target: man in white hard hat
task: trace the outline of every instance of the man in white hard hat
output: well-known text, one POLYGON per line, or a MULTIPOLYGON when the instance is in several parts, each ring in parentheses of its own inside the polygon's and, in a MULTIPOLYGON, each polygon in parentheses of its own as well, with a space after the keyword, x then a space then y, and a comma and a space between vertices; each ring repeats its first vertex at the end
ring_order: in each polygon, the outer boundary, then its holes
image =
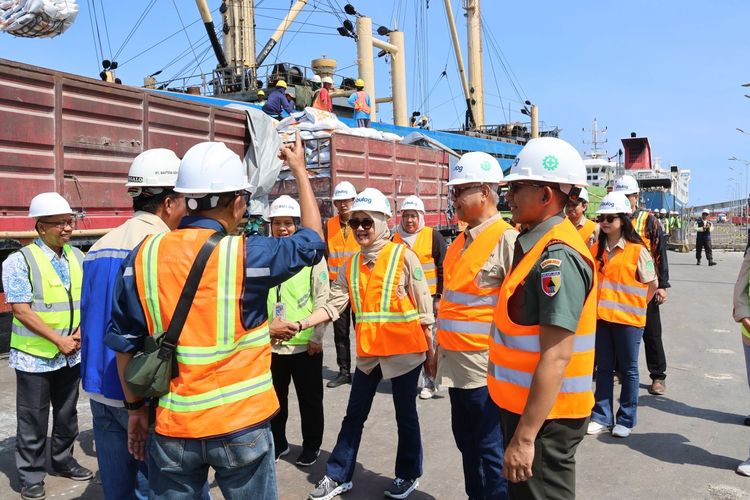
POLYGON ((587 188, 582 188, 577 200, 568 200, 566 207, 566 214, 568 218, 575 226, 585 243, 590 247, 596 242, 599 232, 599 227, 597 223, 587 218, 585 214, 588 207, 589 199, 587 188))
MULTIPOLYGON (((340 271, 342 271, 347 260, 360 249, 353 232, 348 225, 352 205, 357 194, 354 186, 349 181, 342 181, 335 186, 332 196, 332 201, 338 215, 329 218, 324 228, 325 237, 327 244, 326 259, 328 263, 329 275, 331 282, 335 281, 340 271)), ((335 378, 327 383, 327 387, 332 388, 351 383, 351 367, 350 326, 356 319, 348 305, 333 323, 334 337, 339 373, 335 378)))
POLYGON ((11 255, 2 263, 2 280, 7 303, 11 305, 13 315, 8 366, 16 371, 16 409, 17 429, 15 451, 15 461, 21 484, 21 497, 28 499, 45 499, 44 480, 47 468, 46 451, 49 413, 52 406, 53 423, 50 443, 51 457, 50 469, 57 475, 80 481, 90 480, 93 474, 73 458, 74 443, 78 435, 77 405, 80 379, 80 311, 83 253, 69 244, 76 222, 76 216, 67 201, 56 192, 37 194, 31 201, 29 215, 33 219, 38 238, 11 255))
POLYGON ((664 207, 658 210, 658 219, 663 231, 665 238, 668 242, 670 235, 670 228, 667 217, 667 211, 664 207))
POLYGON ((557 138, 536 138, 530 140, 518 154, 505 180, 508 184, 507 199, 514 220, 524 227, 514 246, 513 265, 500 287, 490 342, 488 385, 492 397, 501 410, 503 436, 506 444, 503 469, 509 484, 509 498, 547 498, 553 490, 557 498, 575 498, 575 450, 583 438, 594 401, 592 387, 596 321, 596 285, 595 262, 574 226, 564 215, 564 208, 570 198, 575 199, 586 184, 586 168, 578 152, 569 144, 557 138))
POLYGON ((133 217, 101 238, 91 248, 84 259, 81 319, 81 328, 83 332, 81 355, 82 386, 89 396, 101 483, 106 498, 125 496, 132 498, 148 498, 147 468, 145 462, 136 460, 128 453, 127 440, 128 409, 124 405, 125 398, 117 371, 115 353, 104 344, 104 338, 111 315, 112 298, 115 282, 121 271, 122 263, 130 252, 148 235, 174 230, 187 212, 184 195, 173 191, 180 160, 175 153, 167 149, 150 149, 139 154, 131 164, 125 186, 133 204, 133 217))
POLYGON ((716 265, 716 263, 713 259, 711 237, 711 232, 713 228, 713 223, 709 220, 710 210, 708 209, 702 209, 701 218, 696 220, 694 227, 696 234, 696 255, 697 265, 700 265, 701 261, 702 251, 704 251, 710 267, 716 265))
POLYGON ((503 474, 503 437, 499 410, 489 395, 487 380, 489 341, 497 296, 504 278, 510 270, 517 231, 504 221, 497 208, 499 200, 498 189, 503 180, 503 172, 498 160, 485 152, 468 152, 449 171, 450 198, 459 220, 467 224, 467 228, 451 243, 443 263, 444 279, 444 293, 438 310, 437 327, 437 384, 448 387, 451 404, 451 424, 454 440, 462 455, 465 491, 469 498, 484 499, 507 498, 508 486, 503 474))
POLYGON ((659 288, 647 307, 647 318, 643 336, 643 341, 648 370, 652 381, 648 390, 652 395, 662 395, 666 393, 666 375, 667 363, 662 338, 662 327, 659 307, 667 300, 667 288, 670 288, 667 249, 667 242, 658 219, 647 209, 638 209, 640 189, 636 179, 629 175, 625 175, 615 181, 614 191, 623 192, 629 199, 633 212, 631 216, 633 225, 650 251, 657 271, 659 288))
MULTIPOLYGON (((247 172, 241 159, 223 143, 205 141, 190 148, 181 161, 174 191, 185 194, 190 213, 175 231, 147 237, 125 260, 123 273, 116 281, 111 323, 104 341, 116 351, 121 380, 134 352, 142 350, 146 338, 164 331, 162 324, 170 322, 196 257, 203 248, 212 248, 176 343, 175 359, 179 376, 170 380, 169 392, 157 400, 154 436, 148 449, 150 498, 195 498, 202 489, 210 466, 221 471, 215 477, 226 499, 277 498, 277 489, 270 421, 279 408, 270 373, 271 355, 267 308, 268 290, 292 277, 302 268, 319 262, 324 251, 318 206, 305 169, 304 149, 298 135, 294 144, 283 146, 280 153, 296 179, 300 195, 301 228, 288 238, 232 236, 245 214, 250 196, 247 172), (172 453, 181 449, 179 460, 172 453)), ((125 382, 123 388, 129 409, 128 449, 138 459, 144 459, 149 416, 140 397, 125 382)), ((297 328, 274 333, 278 339, 289 340, 297 328)))
POLYGON ((312 106, 317 109, 329 112, 332 112, 332 101, 330 95, 330 90, 333 84, 333 80, 330 76, 322 77, 322 87, 318 90, 315 93, 312 106))

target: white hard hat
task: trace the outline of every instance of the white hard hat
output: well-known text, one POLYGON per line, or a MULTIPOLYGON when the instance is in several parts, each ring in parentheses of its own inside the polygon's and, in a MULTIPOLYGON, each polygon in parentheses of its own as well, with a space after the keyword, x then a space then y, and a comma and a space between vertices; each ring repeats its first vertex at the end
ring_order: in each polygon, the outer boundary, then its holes
POLYGON ((586 173, 586 168, 580 155, 575 148, 563 140, 551 137, 532 138, 517 155, 511 167, 510 174, 505 178, 506 182, 526 180, 573 185, 583 187, 587 186, 586 173))
POLYGON ((452 186, 473 183, 480 183, 497 184, 503 182, 503 174, 502 169, 497 159, 485 152, 468 152, 461 156, 458 162, 450 169, 448 186, 452 186))
POLYGON ((356 198, 357 194, 355 187, 351 183, 347 181, 342 181, 335 186, 332 197, 332 201, 343 200, 347 200, 356 198))
POLYGON ((265 221, 270 222, 272 218, 284 216, 300 218, 301 216, 301 211, 299 203, 288 195, 282 195, 273 202, 270 207, 270 210, 267 216, 263 216, 265 221))
POLYGON ((245 190, 250 186, 244 164, 237 154, 230 150, 223 142, 202 142, 191 147, 185 154, 180 164, 174 190, 183 193, 192 198, 200 198, 211 193, 224 193, 245 190))
POLYGON ((669 213, 672 215, 676 215, 679 213, 675 210, 671 210, 669 213))
POLYGON ((630 203, 625 194, 621 192, 614 191, 607 194, 601 201, 598 209, 595 213, 600 214, 616 214, 620 213, 631 214, 632 212, 630 203))
POLYGON ((311 82, 317 83, 321 83, 321 78, 318 74, 314 74, 310 79, 311 82))
POLYGON ((662 208, 659 210, 660 214, 666 214, 667 212, 665 208, 662 208))
POLYGON ((414 210, 420 212, 425 213, 424 203, 420 198, 414 195, 411 195, 404 200, 400 208, 400 212, 404 213, 403 212, 407 210, 414 210))
POLYGON ((588 203, 590 201, 588 192, 586 188, 581 188, 580 194, 579 194, 578 198, 588 203))
POLYGON ((640 192, 640 190, 637 181, 633 176, 628 175, 624 175, 616 180, 613 191, 620 192, 624 193, 625 195, 636 194, 640 192))
POLYGON ((45 192, 35 196, 31 201, 29 209, 29 217, 37 218, 51 215, 70 214, 74 213, 69 204, 62 196, 55 192, 45 192))
POLYGON ((327 83, 332 84, 334 83, 332 78, 329 76, 327 76, 322 78, 322 83, 327 83))
POLYGON ((173 187, 177 178, 180 160, 174 152, 168 149, 160 148, 146 150, 140 154, 132 161, 128 174, 128 180, 126 184, 127 188, 138 187, 173 187))
POLYGON ((357 195, 351 208, 351 212, 358 211, 370 211, 383 213, 389 217, 392 216, 391 206, 389 201, 382 192, 374 188, 366 188, 357 195))
POLYGON ((702 214, 710 214, 710 210, 706 208, 702 210, 702 214))

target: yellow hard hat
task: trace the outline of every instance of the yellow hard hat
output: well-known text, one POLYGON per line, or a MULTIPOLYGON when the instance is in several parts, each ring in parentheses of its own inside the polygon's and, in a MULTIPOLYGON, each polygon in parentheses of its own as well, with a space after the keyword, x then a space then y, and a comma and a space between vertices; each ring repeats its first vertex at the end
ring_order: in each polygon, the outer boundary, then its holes
POLYGON ((365 85, 365 83, 363 79, 360 78, 355 81, 355 86, 358 87, 364 87, 365 85))
POLYGON ((265 96, 265 92, 262 90, 258 90, 257 93, 258 96, 265 96))
POLYGON ((276 84, 276 88, 277 87, 287 88, 287 83, 283 80, 278 80, 276 84))

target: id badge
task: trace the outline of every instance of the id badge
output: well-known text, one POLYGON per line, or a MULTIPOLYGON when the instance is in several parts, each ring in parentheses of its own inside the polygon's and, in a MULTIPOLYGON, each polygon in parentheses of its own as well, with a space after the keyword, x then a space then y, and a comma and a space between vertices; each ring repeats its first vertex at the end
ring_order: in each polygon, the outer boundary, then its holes
POLYGON ((286 316, 286 311, 285 304, 278 302, 274 304, 273 313, 274 318, 278 318, 282 320, 284 320, 286 316))

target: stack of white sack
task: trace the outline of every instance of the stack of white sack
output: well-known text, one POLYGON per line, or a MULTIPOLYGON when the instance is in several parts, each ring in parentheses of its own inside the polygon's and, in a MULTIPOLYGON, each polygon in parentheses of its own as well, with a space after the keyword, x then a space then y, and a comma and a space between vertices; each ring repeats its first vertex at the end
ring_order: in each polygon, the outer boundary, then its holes
POLYGON ((400 142, 403 138, 400 135, 388 132, 383 132, 373 128, 349 128, 344 130, 337 130, 336 133, 351 135, 379 140, 400 142))
POLYGON ((39 38, 54 37, 63 33, 72 25, 79 11, 76 0, 0 0, 0 30, 19 37, 39 38))
POLYGON ((277 130, 283 142, 293 141, 295 132, 299 131, 303 141, 314 139, 330 138, 332 132, 348 129, 347 125, 337 119, 335 114, 310 107, 306 107, 304 111, 294 113, 280 121, 277 126, 277 130))

